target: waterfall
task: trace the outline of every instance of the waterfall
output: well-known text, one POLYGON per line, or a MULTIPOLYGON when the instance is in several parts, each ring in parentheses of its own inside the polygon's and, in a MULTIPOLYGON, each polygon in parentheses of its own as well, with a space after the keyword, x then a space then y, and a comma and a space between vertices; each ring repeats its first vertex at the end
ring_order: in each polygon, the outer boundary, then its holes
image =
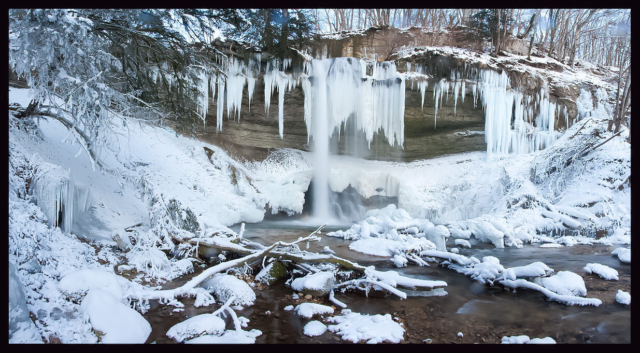
POLYGON ((341 209, 331 205, 329 187, 329 140, 336 129, 340 134, 340 128, 350 118, 355 120, 356 130, 363 131, 370 146, 374 133, 383 130, 390 145, 395 146, 396 141, 402 148, 404 140, 404 116, 405 82, 402 75, 397 74, 395 64, 391 62, 376 63, 373 69, 373 76, 367 76, 365 70, 366 66, 358 59, 350 58, 332 58, 305 63, 305 77, 303 81, 305 122, 307 126, 308 140, 313 136, 314 146, 314 165, 313 202, 314 216, 325 220, 336 216, 332 209, 341 209))

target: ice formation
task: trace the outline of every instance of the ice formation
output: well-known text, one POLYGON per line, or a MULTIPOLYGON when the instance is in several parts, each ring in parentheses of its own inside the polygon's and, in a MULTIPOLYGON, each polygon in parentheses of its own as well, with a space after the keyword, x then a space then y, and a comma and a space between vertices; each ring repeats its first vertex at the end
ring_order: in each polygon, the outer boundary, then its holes
POLYGON ((313 137, 316 157, 313 194, 315 215, 326 219, 330 212, 328 185, 329 168, 328 164, 329 146, 328 141, 337 129, 339 134, 341 127, 349 118, 356 119, 356 129, 364 132, 370 145, 374 134, 383 129, 390 145, 395 147, 396 141, 402 148, 404 141, 404 117, 405 83, 403 76, 398 74, 394 62, 385 62, 374 64, 372 77, 366 75, 364 62, 354 58, 334 58, 305 62, 305 77, 302 84, 304 95, 304 114, 309 139, 313 137))
POLYGON ((37 204, 46 216, 50 226, 55 227, 59 226, 66 232, 70 232, 73 222, 87 210, 89 206, 89 188, 76 186, 70 172, 58 167, 53 167, 39 172, 34 179, 33 195, 37 204))

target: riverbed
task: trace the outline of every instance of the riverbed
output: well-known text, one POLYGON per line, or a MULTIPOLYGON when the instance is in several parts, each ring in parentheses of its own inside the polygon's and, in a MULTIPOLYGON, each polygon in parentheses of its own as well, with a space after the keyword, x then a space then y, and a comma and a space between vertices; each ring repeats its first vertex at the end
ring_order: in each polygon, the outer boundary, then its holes
MULTIPOLYGON (((631 343, 631 307, 615 302, 615 295, 619 288, 631 293, 631 265, 622 263, 610 254, 614 247, 599 245, 576 245, 564 248, 540 248, 538 243, 520 248, 499 249, 471 238, 472 249, 460 249, 460 255, 477 257, 496 256, 505 268, 524 265, 540 260, 556 271, 572 271, 583 277, 587 290, 587 297, 600 299, 604 303, 599 306, 569 306, 548 300, 541 292, 523 289, 508 289, 498 285, 485 285, 436 263, 430 263, 429 267, 410 266, 398 269, 386 258, 362 254, 349 250, 350 241, 326 236, 324 233, 338 229, 329 228, 322 232, 320 242, 310 243, 308 250, 318 252, 327 245, 340 256, 364 265, 373 265, 380 270, 394 270, 405 276, 433 280, 445 280, 448 285, 443 291, 423 292, 405 290, 408 297, 403 300, 395 296, 369 297, 355 293, 336 293, 336 298, 346 304, 352 311, 367 314, 390 314, 401 322, 406 331, 403 343, 421 343, 428 338, 433 343, 500 343, 502 336, 527 335, 532 338, 551 337, 558 343, 631 343), (594 274, 587 274, 582 268, 588 263, 599 263, 616 269, 619 274, 619 281, 607 281, 594 274)), ((318 337, 309 337, 302 334, 305 323, 318 318, 305 319, 290 311, 285 311, 284 307, 309 301, 332 306, 327 298, 293 299, 294 291, 285 284, 286 279, 282 279, 269 286, 255 286, 256 300, 254 305, 237 311, 238 316, 249 318, 248 330, 254 328, 263 331, 255 343, 348 343, 329 331, 318 337)), ((200 314, 213 312, 219 305, 197 308, 193 306, 194 299, 181 299, 185 309, 175 311, 174 307, 151 303, 152 308, 144 316, 151 324, 153 329, 147 343, 176 343, 165 335, 170 327, 190 317, 200 314)), ((298 222, 266 221, 256 224, 247 224, 244 238, 267 245, 279 240, 292 241, 313 231, 316 227, 298 222)), ((165 284, 165 288, 177 287, 202 271, 203 267, 195 272, 165 284)), ((448 249, 454 245, 452 236, 447 243, 448 249)), ((238 231, 240 226, 234 226, 233 230, 238 231)))

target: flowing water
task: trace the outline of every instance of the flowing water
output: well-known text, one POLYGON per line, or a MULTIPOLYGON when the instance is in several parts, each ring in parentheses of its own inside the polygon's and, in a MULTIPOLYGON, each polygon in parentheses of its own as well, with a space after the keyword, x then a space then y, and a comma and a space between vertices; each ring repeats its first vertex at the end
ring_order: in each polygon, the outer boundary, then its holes
MULTIPOLYGON (((445 296, 433 295, 442 293, 407 291, 408 299, 402 300, 394 296, 368 298, 356 293, 336 293, 336 298, 346 304, 352 311, 368 314, 391 314, 398 317, 406 329, 404 343, 421 343, 429 337, 433 343, 499 343, 502 336, 527 335, 531 338, 551 337, 559 343, 631 343, 631 308, 614 302, 618 288, 630 292, 631 266, 620 262, 616 257, 610 255, 612 247, 600 245, 577 245, 570 248, 540 248, 536 245, 517 248, 496 249, 492 245, 470 240, 473 248, 459 250, 462 255, 475 257, 496 256, 506 268, 541 261, 558 272, 564 270, 575 272, 584 278, 589 297, 599 298, 604 303, 600 306, 571 306, 549 301, 540 292, 522 289, 515 291, 496 286, 483 285, 463 275, 434 263, 427 267, 411 266, 403 268, 395 268, 388 259, 357 253, 348 249, 350 241, 326 236, 325 231, 336 230, 330 228, 323 231, 320 242, 310 243, 308 250, 316 252, 328 245, 339 256, 383 270, 393 270, 409 277, 447 281, 445 296), (605 281, 597 276, 585 274, 581 267, 591 262, 604 264, 618 270, 620 281, 605 281), (457 332, 462 332, 464 337, 458 337, 457 332)), ((250 319, 248 328, 260 329, 264 334, 256 339, 256 343, 334 343, 343 342, 338 336, 328 331, 319 337, 303 336, 303 326, 311 320, 303 318, 291 311, 283 311, 284 307, 301 303, 304 299, 292 300, 292 292, 283 279, 262 290, 256 290, 256 304, 237 313, 250 319)), ((154 329, 148 342, 167 343, 174 342, 165 335, 167 330, 177 323, 195 315, 214 311, 218 306, 194 308, 192 299, 184 299, 185 311, 173 312, 174 308, 152 303, 152 310, 145 314, 154 329)), ((243 237, 267 245, 279 240, 292 241, 316 229, 300 222, 266 221, 258 224, 247 224, 243 237)), ((179 286, 195 275, 191 274, 167 284, 167 288, 179 286)), ((313 301, 326 305, 333 305, 326 299, 314 297, 313 301)), ((454 242, 451 237, 447 244, 450 248, 454 242)))

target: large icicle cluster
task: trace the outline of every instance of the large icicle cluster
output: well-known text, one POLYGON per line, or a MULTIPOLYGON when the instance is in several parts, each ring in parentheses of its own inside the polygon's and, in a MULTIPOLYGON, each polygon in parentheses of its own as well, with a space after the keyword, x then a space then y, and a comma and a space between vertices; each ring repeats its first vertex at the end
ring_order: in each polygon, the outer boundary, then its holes
POLYGON ((76 186, 70 172, 58 167, 54 167, 38 173, 34 179, 33 195, 36 203, 47 217, 48 222, 51 227, 62 227, 65 232, 70 232, 73 220, 82 215, 87 209, 89 205, 89 189, 76 186))
POLYGON ((383 129, 390 145, 394 146, 396 142, 402 147, 404 142, 404 116, 405 82, 404 77, 396 72, 396 65, 392 62, 384 62, 375 64, 373 68, 373 76, 366 76, 366 62, 353 58, 334 58, 322 60, 314 60, 310 62, 306 62, 304 70, 308 77, 303 82, 303 87, 305 98, 305 120, 309 137, 314 136, 320 137, 318 131, 314 131, 313 120, 325 121, 328 126, 326 132, 329 139, 337 128, 339 133, 341 126, 352 116, 356 119, 356 129, 364 131, 369 144, 373 138, 373 134, 383 129))
POLYGON ((284 59, 281 64, 277 59, 267 63, 266 71, 264 76, 265 88, 265 112, 268 116, 270 106, 271 96, 276 86, 279 94, 278 99, 278 108, 279 134, 282 140, 283 138, 284 102, 284 97, 285 91, 290 91, 297 86, 298 80, 293 79, 291 76, 285 74, 285 70, 291 66, 292 59, 284 59), (282 72, 277 68, 282 65, 282 72))
POLYGON ((485 136, 488 154, 529 153, 546 148, 561 135, 554 129, 556 120, 563 113, 565 120, 565 126, 569 127, 569 120, 566 108, 550 101, 549 96, 549 89, 545 80, 542 87, 535 97, 526 95, 511 86, 511 82, 505 71, 501 73, 491 70, 465 69, 466 75, 453 69, 449 79, 443 78, 434 85, 433 96, 435 101, 434 128, 436 127, 438 107, 442 107, 444 94, 448 98, 450 90, 454 97, 454 115, 456 110, 459 94, 463 100, 469 90, 473 95, 475 107, 479 98, 485 114, 485 136))

